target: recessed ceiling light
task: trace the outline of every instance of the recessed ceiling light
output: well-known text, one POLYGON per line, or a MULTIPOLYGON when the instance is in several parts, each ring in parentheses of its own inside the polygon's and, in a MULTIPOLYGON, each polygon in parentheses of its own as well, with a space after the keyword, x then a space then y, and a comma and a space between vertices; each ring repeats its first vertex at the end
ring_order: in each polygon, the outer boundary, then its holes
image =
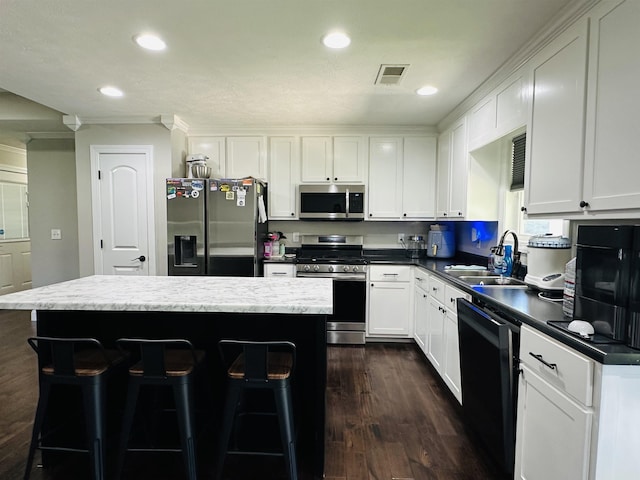
POLYGON ((417 90, 416 92, 418 95, 425 96, 433 95, 438 92, 438 88, 431 86, 424 86, 417 90))
POLYGON ((322 41, 325 46, 335 49, 339 49, 347 47, 351 43, 351 39, 345 34, 340 32, 335 32, 327 34, 323 37, 322 41))
POLYGON ((166 43, 159 37, 155 35, 151 34, 141 34, 134 37, 134 41, 141 47, 149 50, 160 51, 166 49, 166 43))
POLYGON ((98 89, 100 93, 101 93, 106 96, 113 97, 121 97, 124 95, 123 91, 115 87, 110 86, 106 86, 98 89))

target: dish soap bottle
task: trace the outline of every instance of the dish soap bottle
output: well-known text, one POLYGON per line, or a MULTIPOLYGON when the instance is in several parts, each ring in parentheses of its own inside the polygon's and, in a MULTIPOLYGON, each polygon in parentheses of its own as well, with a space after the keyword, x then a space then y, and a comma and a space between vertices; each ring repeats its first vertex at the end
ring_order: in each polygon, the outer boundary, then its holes
POLYGON ((503 264, 502 273, 505 276, 510 277, 512 273, 513 266, 513 262, 512 245, 504 245, 504 260, 503 264))

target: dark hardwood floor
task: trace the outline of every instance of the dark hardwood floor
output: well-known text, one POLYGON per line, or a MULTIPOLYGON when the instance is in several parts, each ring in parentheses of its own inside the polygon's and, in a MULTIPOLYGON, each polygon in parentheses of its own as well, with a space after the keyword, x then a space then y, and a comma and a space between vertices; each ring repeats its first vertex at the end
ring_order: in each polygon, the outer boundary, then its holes
MULTIPOLYGON (((411 344, 369 344, 365 347, 337 346, 328 348, 328 370, 325 480, 399 480, 456 479, 465 480, 502 479, 462 424, 459 406, 416 347, 411 344)), ((26 338, 35 332, 28 312, 0 311, 0 480, 15 480, 23 478, 32 422, 38 395, 35 356, 26 343, 26 338)), ((125 478, 141 480, 184 479, 180 456, 166 455, 144 456, 144 460, 128 462, 125 478)), ((225 478, 261 479, 285 478, 278 459, 263 463, 231 459, 225 471, 225 478)), ((72 480, 88 478, 83 456, 81 461, 70 461, 54 472, 34 467, 31 480, 72 480)), ((199 451, 200 478, 213 479, 212 451, 207 451, 207 442, 199 451)))

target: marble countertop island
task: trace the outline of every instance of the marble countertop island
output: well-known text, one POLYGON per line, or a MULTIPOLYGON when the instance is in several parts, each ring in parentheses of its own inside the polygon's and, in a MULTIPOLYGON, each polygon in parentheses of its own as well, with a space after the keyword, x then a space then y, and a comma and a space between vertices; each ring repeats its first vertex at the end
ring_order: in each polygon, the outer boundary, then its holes
POLYGON ((223 277, 127 276, 95 275, 0 296, 0 309, 29 310, 74 310, 148 312, 214 312, 237 313, 302 314, 317 315, 331 314, 333 309, 332 279, 248 277, 223 277))

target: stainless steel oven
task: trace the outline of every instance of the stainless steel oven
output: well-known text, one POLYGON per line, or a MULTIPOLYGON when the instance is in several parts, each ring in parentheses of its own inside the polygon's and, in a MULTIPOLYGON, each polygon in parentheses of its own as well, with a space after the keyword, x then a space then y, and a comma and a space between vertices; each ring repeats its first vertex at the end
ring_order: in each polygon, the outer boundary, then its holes
POLYGON ((297 260, 297 277, 321 277, 333 279, 334 310, 327 323, 327 341, 331 344, 365 344, 366 286, 366 262, 362 256, 362 236, 320 235, 321 236, 305 237, 297 260))

